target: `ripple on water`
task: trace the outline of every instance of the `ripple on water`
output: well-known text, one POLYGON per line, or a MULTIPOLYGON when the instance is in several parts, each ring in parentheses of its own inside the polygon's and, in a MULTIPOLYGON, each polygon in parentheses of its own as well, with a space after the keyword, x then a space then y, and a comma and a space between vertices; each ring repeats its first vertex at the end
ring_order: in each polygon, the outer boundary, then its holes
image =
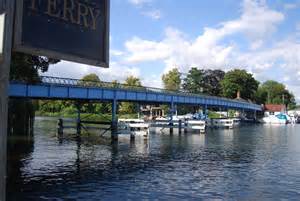
POLYGON ((288 126, 274 128, 260 125, 243 127, 236 130, 210 130, 207 135, 190 134, 186 135, 166 135, 152 134, 149 141, 137 140, 134 144, 127 140, 121 140, 118 146, 113 146, 96 142, 79 143, 71 139, 59 141, 54 137, 55 129, 55 122, 39 119, 36 123, 34 139, 30 144, 26 140, 17 142, 22 146, 28 147, 22 152, 10 149, 8 187, 8 200, 197 200, 201 199, 206 200, 298 200, 300 192, 300 146, 295 142, 300 142, 300 136, 297 132, 298 125, 294 127, 288 126))

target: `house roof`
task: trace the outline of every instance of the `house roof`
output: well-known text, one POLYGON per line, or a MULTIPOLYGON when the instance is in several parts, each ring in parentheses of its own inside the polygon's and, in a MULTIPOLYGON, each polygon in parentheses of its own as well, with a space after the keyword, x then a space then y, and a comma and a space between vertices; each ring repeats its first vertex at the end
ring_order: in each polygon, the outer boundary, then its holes
POLYGON ((286 110, 286 106, 285 105, 275 104, 266 104, 264 107, 266 111, 277 112, 285 111, 286 110))

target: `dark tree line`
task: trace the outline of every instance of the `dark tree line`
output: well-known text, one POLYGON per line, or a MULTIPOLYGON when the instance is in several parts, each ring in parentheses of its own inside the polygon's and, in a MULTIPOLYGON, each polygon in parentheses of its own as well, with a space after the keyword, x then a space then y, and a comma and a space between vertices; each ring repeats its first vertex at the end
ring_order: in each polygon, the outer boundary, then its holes
POLYGON ((175 68, 163 75, 162 79, 165 89, 170 90, 182 90, 186 92, 197 94, 205 94, 215 96, 219 96, 233 99, 237 97, 238 91, 242 99, 260 104, 266 104, 270 103, 277 104, 284 104, 292 108, 296 106, 294 95, 286 89, 286 86, 275 81, 268 81, 262 84, 253 77, 253 75, 245 70, 235 69, 225 73, 224 71, 220 70, 201 69, 194 67, 189 71, 183 80, 181 78, 182 74, 175 68))

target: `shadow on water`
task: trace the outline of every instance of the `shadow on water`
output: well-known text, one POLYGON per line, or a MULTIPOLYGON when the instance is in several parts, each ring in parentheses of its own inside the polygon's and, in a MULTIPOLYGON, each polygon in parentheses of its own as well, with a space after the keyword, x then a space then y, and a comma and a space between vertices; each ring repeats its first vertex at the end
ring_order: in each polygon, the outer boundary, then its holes
POLYGON ((130 141, 129 137, 120 137, 119 142, 111 145, 92 139, 75 140, 68 138, 58 140, 55 136, 55 121, 49 121, 41 119, 36 121, 35 132, 33 138, 9 138, 8 174, 8 200, 136 200, 145 199, 176 200, 187 199, 191 200, 208 199, 267 199, 276 198, 289 199, 300 195, 300 177, 295 177, 300 175, 300 149, 295 140, 300 140, 297 134, 297 127, 285 127, 247 126, 232 130, 208 130, 207 135, 191 134, 164 134, 152 133, 149 140, 138 138, 134 141, 130 141), (284 180, 279 178, 284 175, 284 180))

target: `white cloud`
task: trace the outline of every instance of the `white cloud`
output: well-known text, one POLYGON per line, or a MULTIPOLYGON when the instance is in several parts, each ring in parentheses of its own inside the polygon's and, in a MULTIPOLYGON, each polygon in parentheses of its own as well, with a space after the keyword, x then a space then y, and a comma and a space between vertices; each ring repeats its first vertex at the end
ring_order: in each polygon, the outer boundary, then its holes
POLYGON ((120 56, 124 55, 124 52, 119 50, 110 50, 110 55, 113 56, 120 56))
POLYGON ((129 62, 139 62, 159 60, 164 60, 169 65, 173 66, 176 64, 180 66, 202 64, 200 65, 219 66, 227 64, 227 59, 231 54, 234 48, 234 44, 228 45, 220 45, 220 42, 226 37, 236 34, 244 34, 250 40, 252 45, 251 49, 257 49, 262 46, 265 38, 275 31, 278 24, 284 20, 284 16, 282 13, 269 9, 266 4, 260 1, 245 0, 243 6, 243 13, 239 19, 221 23, 219 28, 212 28, 206 27, 203 34, 198 37, 194 40, 187 40, 181 32, 173 28, 167 28, 165 32, 165 38, 161 41, 152 41, 146 40, 136 37, 126 42, 125 46, 128 53, 127 60, 129 62))
POLYGON ((51 66, 50 67, 48 71, 42 75, 48 76, 52 76, 66 78, 70 78, 79 79, 88 74, 93 73, 97 74, 103 82, 104 81, 110 81, 117 80, 121 82, 123 82, 127 77, 132 75, 133 76, 139 77, 141 76, 140 71, 138 68, 121 65, 119 63, 113 62, 110 63, 110 68, 108 68, 92 67, 87 65, 63 61, 55 65, 51 66))
MULTIPOLYGON (((254 74, 259 80, 273 79, 284 82, 292 89, 299 89, 295 86, 300 85, 300 80, 295 72, 298 72, 300 67, 300 43, 294 39, 290 39, 282 41, 277 41, 275 45, 267 48, 264 46, 266 40, 268 40, 277 29, 278 25, 284 21, 285 17, 283 13, 270 9, 264 0, 244 0, 241 15, 238 19, 220 23, 218 27, 205 27, 203 33, 194 39, 188 38, 185 34, 178 30, 170 27, 165 30, 165 35, 163 39, 159 41, 145 40, 138 37, 135 37, 125 43, 125 61, 130 64, 131 62, 135 64, 152 61, 161 61, 165 63, 166 67, 164 73, 177 65, 181 72, 187 72, 191 66, 197 66, 203 68, 220 68, 227 70, 234 68, 243 68, 254 74), (226 44, 223 40, 238 34, 245 37, 249 42, 249 49, 245 52, 241 52, 237 44, 228 42, 226 44), (281 74, 276 76, 269 74, 270 70, 276 67, 280 68, 281 74)), ((300 91, 296 91, 296 96, 300 96, 300 91)))
POLYGON ((153 0, 128 0, 129 2, 130 3, 136 6, 141 6, 147 3, 149 3, 153 0))
POLYGON ((153 8, 152 7, 151 9, 153 0, 128 0, 129 2, 130 3, 139 8, 141 14, 154 20, 158 20, 162 18, 162 14, 161 10, 153 8), (150 4, 150 9, 149 7, 150 4))
POLYGON ((156 9, 152 10, 143 12, 144 15, 149 17, 155 20, 157 20, 161 18, 162 16, 162 12, 160 10, 156 9))
POLYGON ((296 9, 299 5, 296 3, 286 3, 288 4, 284 4, 284 9, 287 10, 296 9))

